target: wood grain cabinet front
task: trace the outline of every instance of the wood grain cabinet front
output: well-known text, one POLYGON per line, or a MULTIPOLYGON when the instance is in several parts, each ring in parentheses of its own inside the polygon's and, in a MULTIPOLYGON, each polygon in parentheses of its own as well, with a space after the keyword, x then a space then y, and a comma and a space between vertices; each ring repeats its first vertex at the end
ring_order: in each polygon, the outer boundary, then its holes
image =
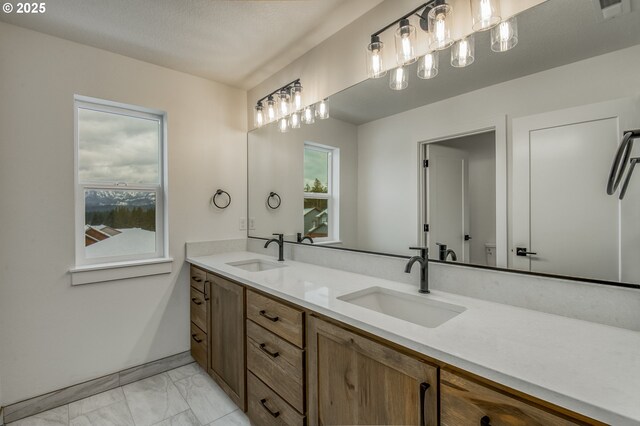
POLYGON ((207 368, 207 354, 208 350, 207 345, 207 335, 193 323, 191 323, 191 354, 195 361, 201 366, 205 369, 207 368))
POLYGON ((304 347, 304 334, 303 311, 284 304, 253 291, 249 290, 247 296, 247 317, 256 323, 294 344, 300 348, 304 347))
POLYGON ((247 378, 248 392, 248 408, 247 413, 253 424, 259 426, 303 426, 305 423, 305 417, 299 413, 277 394, 254 375, 250 371, 247 378))
POLYGON ((210 283, 210 312, 209 335, 209 373, 212 377, 235 403, 239 408, 246 410, 245 389, 245 377, 246 373, 245 354, 244 305, 244 287, 213 274, 207 274, 207 279, 210 283))
POLYGON ((601 423, 587 419, 581 420, 526 402, 507 393, 488 387, 456 374, 445 370, 441 370, 440 380, 441 400, 441 426, 558 426, 581 425, 603 425, 601 423))
POLYGON ((407 425, 436 426, 438 422, 438 368, 379 343, 311 316, 307 321, 308 327, 307 349, 308 353, 308 415, 309 425, 407 425))
POLYGON ((194 359, 207 371, 208 366, 208 342, 209 302, 210 284, 206 278, 206 272, 191 265, 190 270, 190 307, 191 329, 191 352, 194 359))

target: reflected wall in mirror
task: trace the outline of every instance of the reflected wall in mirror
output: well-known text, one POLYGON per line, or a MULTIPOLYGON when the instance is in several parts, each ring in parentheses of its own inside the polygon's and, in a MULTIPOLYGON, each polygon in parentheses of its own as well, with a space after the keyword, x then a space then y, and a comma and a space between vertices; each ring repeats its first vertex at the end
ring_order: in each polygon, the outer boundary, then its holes
MULTIPOLYGON (((625 130, 640 129, 640 106, 637 73, 640 66, 640 1, 634 0, 630 12, 610 20, 602 20, 594 3, 581 0, 550 0, 518 15, 520 43, 507 54, 491 52, 488 32, 476 34, 476 58, 472 66, 460 70, 441 60, 438 77, 430 80, 417 79, 417 64, 405 67, 410 74, 408 90, 390 91, 387 79, 370 79, 329 97, 332 118, 280 134, 274 124, 249 132, 249 216, 256 221, 248 235, 267 238, 274 232, 285 232, 288 241, 298 241, 297 234, 308 235, 318 244, 398 255, 413 255, 407 247, 418 244, 428 245, 432 259, 615 282, 640 284, 640 172, 630 178, 625 200, 607 194, 607 182, 612 163, 625 130), (271 190, 282 195, 282 206, 275 210, 267 208, 264 201, 271 190)), ((637 142, 627 160, 640 156, 637 142)))

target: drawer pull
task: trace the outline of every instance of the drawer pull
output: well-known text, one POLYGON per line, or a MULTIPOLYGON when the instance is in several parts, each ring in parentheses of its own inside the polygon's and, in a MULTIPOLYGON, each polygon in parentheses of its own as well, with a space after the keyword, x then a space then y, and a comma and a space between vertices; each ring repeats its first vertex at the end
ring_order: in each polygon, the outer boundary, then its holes
POLYGON ((196 282, 202 282, 202 278, 196 277, 198 276, 192 276, 192 279, 196 282))
POLYGON ((426 403, 425 401, 426 393, 430 386, 429 383, 424 382, 420 384, 420 425, 422 426, 426 426, 426 403))
POLYGON ((491 426, 490 421, 491 423, 490 417, 488 416, 483 416, 480 420, 480 426, 491 426))
POLYGON ((196 298, 192 298, 191 301, 197 305, 201 305, 202 303, 203 302, 199 300, 201 299, 196 298))
POLYGON ((279 317, 278 316, 272 317, 268 315, 267 315, 265 310, 262 310, 258 313, 262 316, 273 322, 277 322, 279 319, 279 317))
POLYGON ((266 404, 267 400, 265 399, 261 399, 260 402, 261 404, 265 409, 267 411, 275 418, 279 417, 280 413, 279 411, 273 412, 266 404))
POLYGON ((266 347, 266 344, 262 343, 260 345, 260 349, 267 354, 274 358, 276 358, 279 356, 279 352, 273 352, 269 351, 266 347))
POLYGON ((194 340, 198 343, 200 343, 204 340, 198 338, 197 336, 198 335, 194 333, 191 335, 194 340))

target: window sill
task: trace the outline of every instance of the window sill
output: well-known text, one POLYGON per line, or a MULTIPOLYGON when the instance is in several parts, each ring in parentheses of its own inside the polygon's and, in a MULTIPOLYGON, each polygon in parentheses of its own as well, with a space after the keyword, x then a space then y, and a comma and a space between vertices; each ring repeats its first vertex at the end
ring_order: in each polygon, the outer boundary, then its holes
POLYGON ((76 266, 70 269, 71 279, 72 286, 132 278, 155 275, 172 273, 172 266, 173 258, 156 258, 143 260, 100 264, 76 266))

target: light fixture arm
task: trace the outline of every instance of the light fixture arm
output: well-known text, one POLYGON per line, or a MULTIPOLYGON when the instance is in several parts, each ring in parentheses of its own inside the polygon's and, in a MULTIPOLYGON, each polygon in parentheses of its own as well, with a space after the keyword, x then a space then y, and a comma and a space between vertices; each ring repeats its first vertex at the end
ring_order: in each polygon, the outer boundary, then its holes
POLYGON ((384 27, 375 32, 371 34, 371 38, 378 37, 382 33, 392 27, 396 25, 401 21, 410 17, 414 14, 422 19, 426 19, 426 13, 432 8, 438 5, 445 3, 445 0, 430 0, 422 4, 403 16, 390 23, 384 27), (417 12, 424 9, 423 14, 418 14, 417 12))

